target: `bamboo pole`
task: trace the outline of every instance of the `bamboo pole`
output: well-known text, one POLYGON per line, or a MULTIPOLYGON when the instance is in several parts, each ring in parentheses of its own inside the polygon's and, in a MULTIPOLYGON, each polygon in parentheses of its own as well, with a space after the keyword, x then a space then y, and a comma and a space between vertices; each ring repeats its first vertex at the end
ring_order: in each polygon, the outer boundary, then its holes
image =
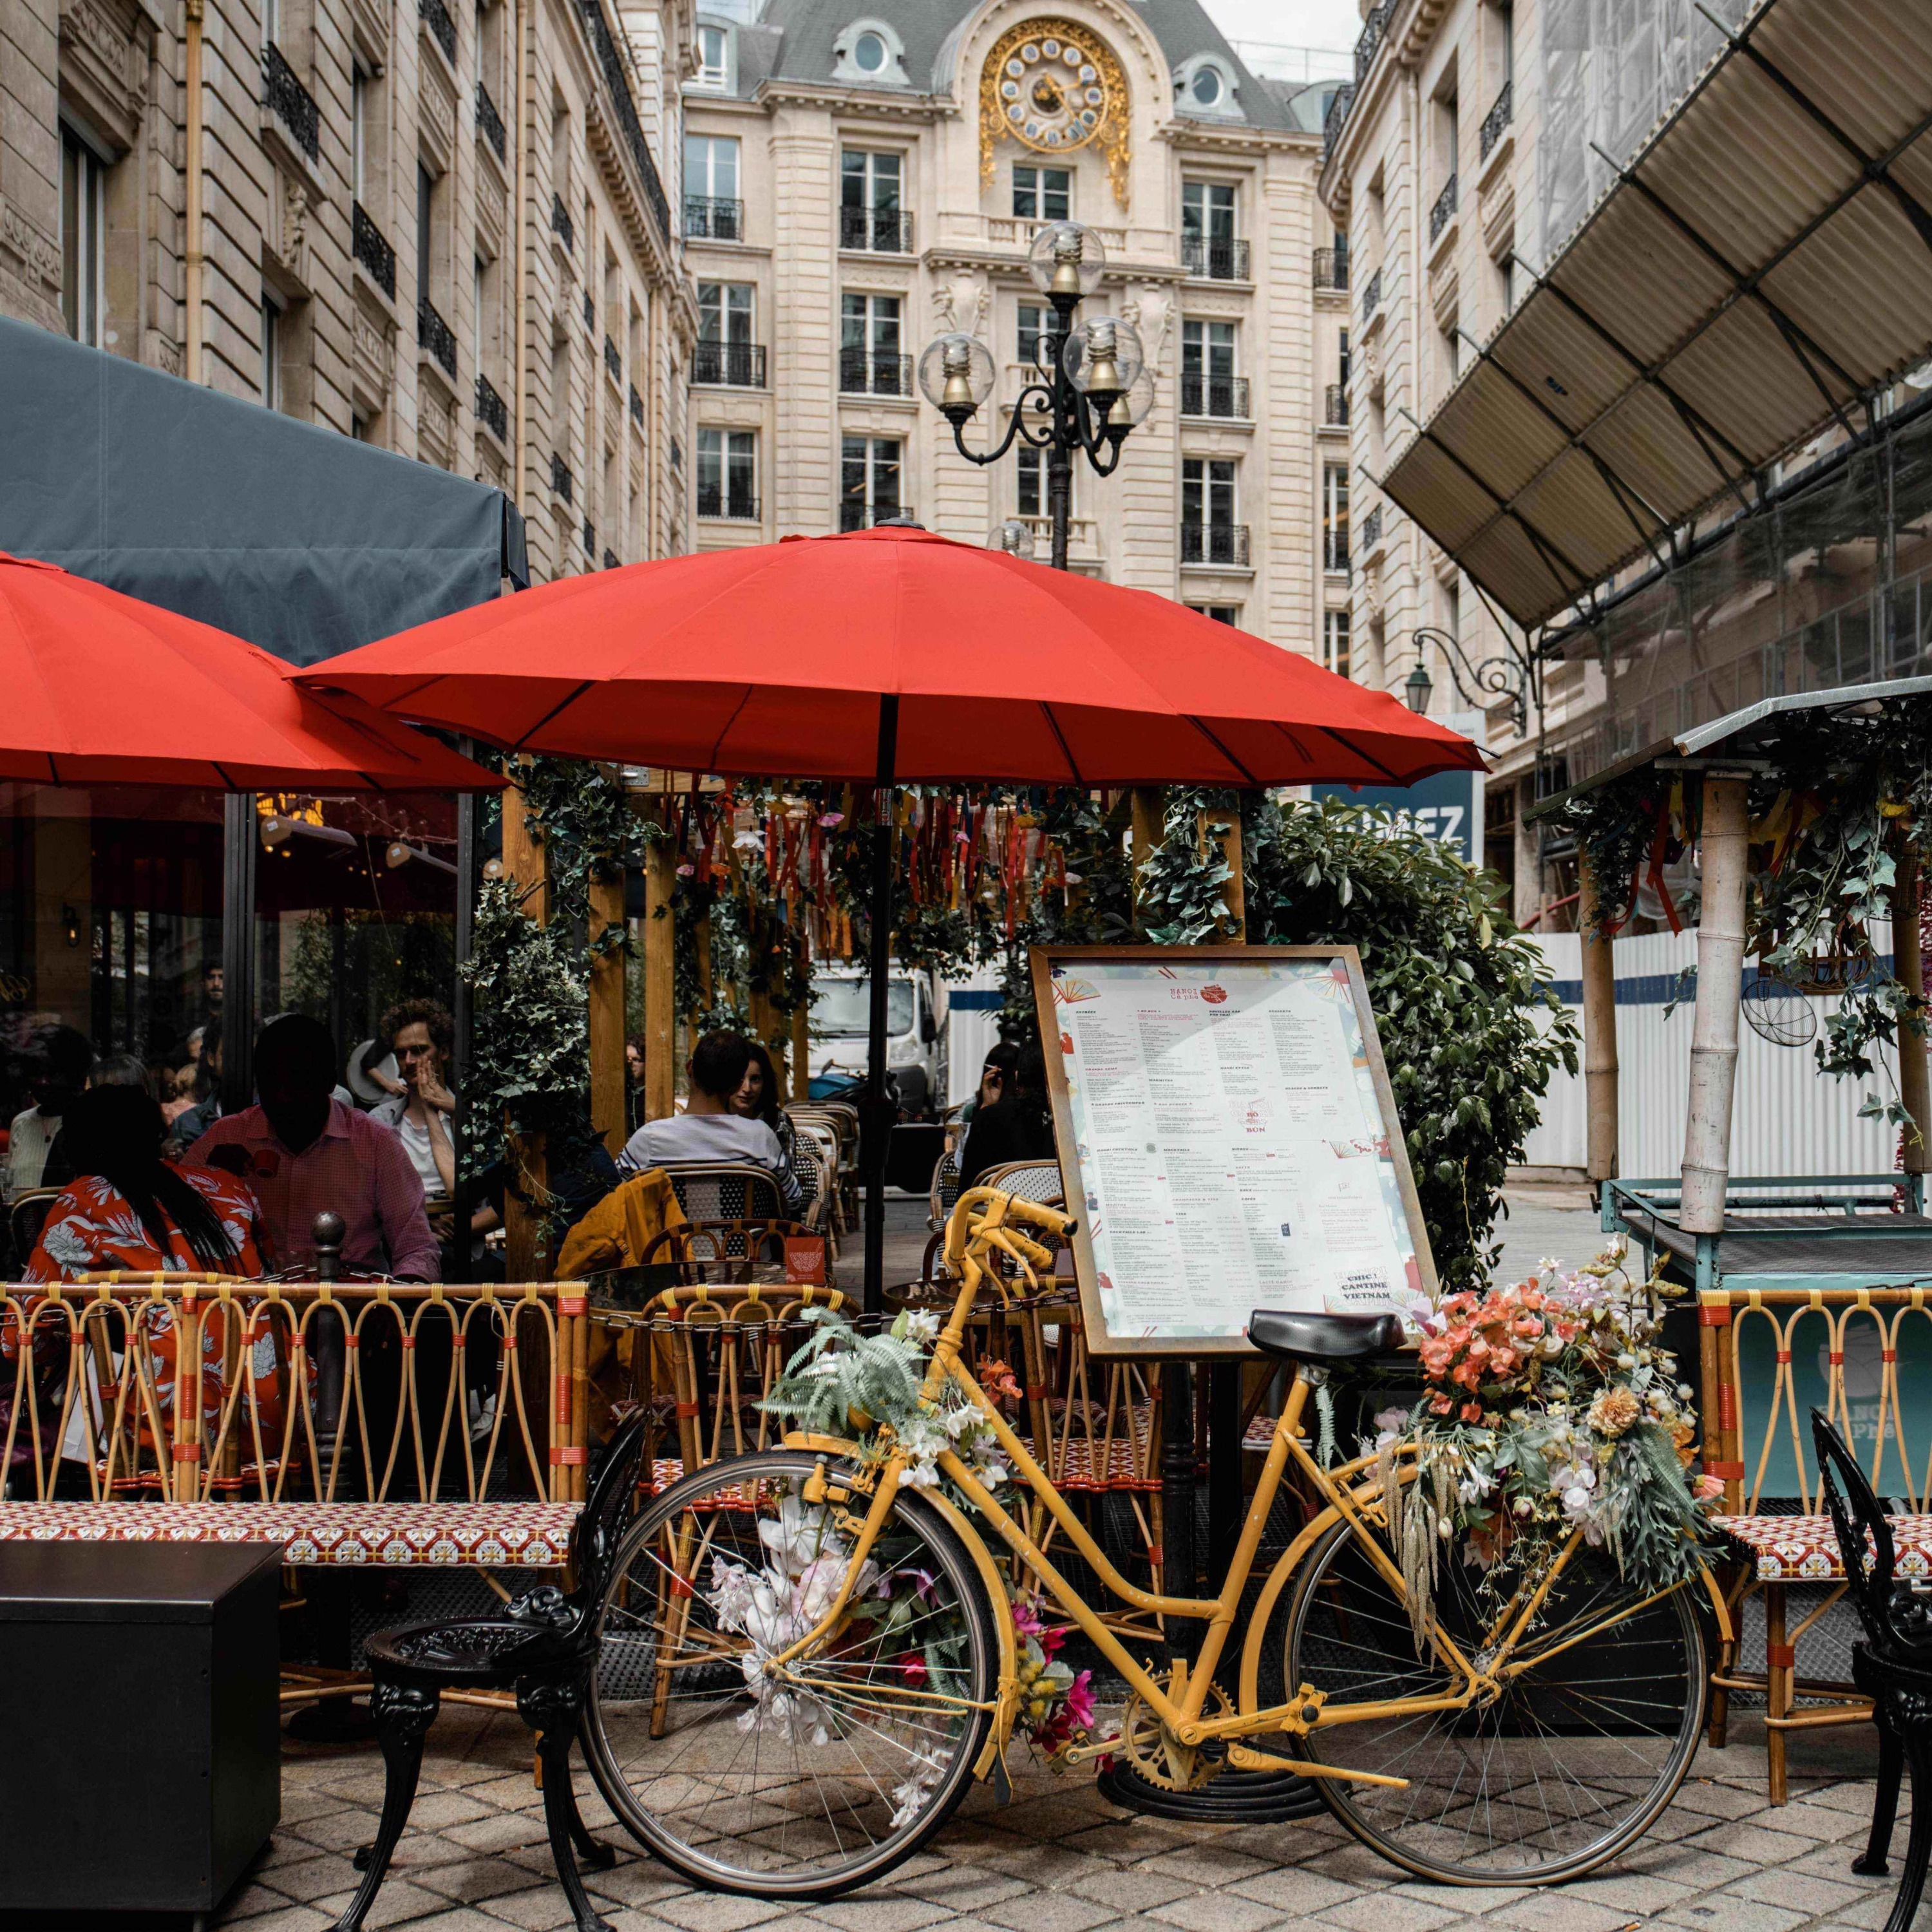
POLYGON ((1724 1222, 1737 1055, 1746 904, 1748 814, 1744 776, 1707 772, 1702 786, 1702 910, 1698 932, 1698 973, 1690 1060, 1689 1101, 1682 1177, 1682 1227, 1690 1234, 1720 1234, 1724 1222))
MULTIPOLYGON (((504 1192, 506 1279, 514 1282, 543 1278, 538 1258, 542 1234, 541 1216, 532 1211, 532 1202, 519 1196, 518 1185, 538 1195, 547 1190, 547 1162, 541 1136, 526 1136, 518 1151, 517 1168, 504 1192)), ((505 874, 519 894, 522 909, 539 924, 548 923, 550 902, 545 849, 532 837, 524 794, 513 784, 504 792, 502 806, 502 860, 505 874)))
MULTIPOLYGON (((645 914, 643 940, 645 1065, 643 1114, 647 1120, 668 1118, 675 1108, 675 952, 672 902, 675 884, 675 855, 668 842, 650 845, 645 862, 645 914)), ((672 824, 673 800, 668 793, 652 803, 652 815, 662 826, 672 824)))
POLYGON ((1928 1075, 1924 968, 1921 941, 1922 884, 1917 852, 1902 827, 1895 834, 1895 875, 1892 902, 1894 970, 1913 1004, 1910 1011, 1922 1030, 1916 1031, 1901 1022, 1898 1038, 1900 1100, 1912 1120, 1904 1131, 1901 1167, 1907 1174, 1923 1174, 1932 1170, 1928 1144, 1932 1142, 1932 1073, 1928 1075))
POLYGON ((1587 850, 1580 850, 1579 928, 1582 950, 1582 998, 1587 1112, 1586 1173, 1593 1186, 1613 1178, 1618 1173, 1619 1106, 1619 1065, 1616 1039, 1612 940, 1598 929, 1602 902, 1594 868, 1587 850))

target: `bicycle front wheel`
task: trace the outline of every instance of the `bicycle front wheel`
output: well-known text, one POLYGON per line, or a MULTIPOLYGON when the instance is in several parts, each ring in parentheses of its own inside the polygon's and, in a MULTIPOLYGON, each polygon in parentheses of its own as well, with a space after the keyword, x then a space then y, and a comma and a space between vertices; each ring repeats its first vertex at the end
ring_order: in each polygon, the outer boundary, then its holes
MULTIPOLYGON (((1406 1606, 1346 1524, 1317 1544, 1298 1578, 1286 1641, 1287 1684, 1322 1691, 1329 1719, 1294 1748, 1309 1760, 1407 1780, 1401 1787, 1318 1778, 1315 1787, 1330 1810, 1358 1839, 1412 1873, 1448 1882, 1486 1886, 1555 1884, 1600 1866, 1638 1839, 1668 1803, 1684 1777, 1700 1736, 1708 1678, 1702 1631, 1688 1585, 1647 1603, 1607 1556, 1580 1550, 1556 1580, 1535 1626, 1514 1648, 1512 1661, 1526 1665, 1495 1700, 1460 1708, 1373 1713, 1364 1706, 1454 1696, 1460 1678, 1432 1653, 1418 1658, 1406 1606)), ((1438 1625, 1472 1661, 1496 1617, 1496 1605, 1478 1596, 1478 1574, 1450 1554, 1435 1587, 1438 1625)))
POLYGON ((818 1647, 772 1673, 766 1663, 812 1630, 831 1607, 850 1570, 856 1525, 868 1501, 808 1504, 802 1491, 822 1459, 807 1452, 770 1450, 712 1465, 676 1484, 646 1508, 620 1544, 602 1606, 601 1658, 586 1717, 586 1757, 617 1819, 643 1844, 689 1881, 713 1889, 796 1900, 829 1898, 881 1876, 939 1830, 964 1792, 988 1726, 997 1689, 998 1642, 982 1578, 957 1533, 917 1494, 902 1492, 861 1569, 845 1611, 818 1647))

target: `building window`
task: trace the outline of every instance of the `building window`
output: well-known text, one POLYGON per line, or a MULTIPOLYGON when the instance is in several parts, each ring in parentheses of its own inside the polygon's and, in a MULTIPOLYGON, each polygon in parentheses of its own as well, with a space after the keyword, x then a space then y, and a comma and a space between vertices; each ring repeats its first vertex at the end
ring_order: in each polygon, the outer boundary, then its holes
POLYGON ((1016 218, 1053 221, 1067 219, 1070 213, 1072 174, 1069 170, 1016 164, 1012 171, 1012 212, 1016 218))
POLYGON ((854 43, 852 55, 853 64, 865 74, 877 74, 884 70, 890 57, 890 50, 882 35, 876 31, 869 29, 860 33, 854 43))
POLYGON ((840 528, 847 531, 859 530, 898 515, 902 509, 902 442, 893 439, 848 435, 842 438, 840 528))
POLYGON ((1189 609, 1219 622, 1238 628, 1240 617, 1240 606, 1230 604, 1187 604, 1189 609))
POLYGON ((1350 677, 1350 613, 1346 609, 1333 609, 1324 611, 1322 643, 1322 662, 1324 668, 1345 679, 1350 677))
POLYGON ((358 60, 352 64, 351 90, 350 164, 352 197, 358 202, 366 200, 369 95, 370 79, 358 60))
POLYGON ((754 431, 700 428, 697 434, 697 514, 701 518, 755 520, 758 515, 755 479, 756 436, 754 431))
POLYGON ((1338 381, 1345 390, 1351 380, 1351 360, 1349 334, 1346 328, 1340 331, 1338 369, 1338 381))
POLYGON ((699 340, 733 346, 748 346, 753 339, 753 286, 750 284, 701 280, 698 285, 700 320, 699 340))
POLYGON ((62 306, 67 332, 76 340, 94 346, 103 346, 106 169, 97 154, 70 130, 62 126, 62 306))
POLYGON ((280 22, 280 0, 261 0, 261 21, 262 44, 264 48, 276 44, 279 39, 280 22))
POLYGON ((898 153, 848 148, 842 154, 839 245, 847 249, 900 253, 910 248, 910 220, 902 205, 904 158, 898 153))
POLYGON ((694 86, 722 89, 728 86, 730 40, 728 30, 722 26, 702 25, 697 30, 698 70, 693 78, 694 86))
POLYGON ((433 252, 434 181, 426 166, 418 160, 416 170, 417 292, 419 304, 430 301, 431 257, 433 252))
POLYGON ((1235 520, 1235 462, 1231 459, 1186 458, 1183 462, 1183 524, 1189 530, 1232 528, 1235 520))
POLYGON ((848 393, 909 395, 911 392, 910 358, 902 353, 901 299, 898 296, 847 292, 842 298, 841 391, 848 393))
POLYGON ((1349 568, 1348 472, 1346 464, 1324 465, 1322 478, 1323 563, 1325 572, 1345 574, 1349 568))
POLYGON ((740 143, 738 138, 692 135, 686 136, 685 146, 685 186, 689 196, 730 201, 739 199, 740 143))
POLYGON ((1020 361, 1030 370, 1037 367, 1041 337, 1052 329, 1051 311, 1042 305, 1022 302, 1018 305, 1017 351, 1020 361))
POLYGON ((1203 65, 1196 71, 1188 91, 1195 104, 1204 107, 1212 107, 1220 103, 1224 91, 1225 83, 1218 70, 1213 67, 1203 65))
POLYGON ((260 400, 270 410, 280 410, 282 404, 281 364, 281 305, 265 291, 260 302, 261 344, 260 400))
MULTIPOLYGON (((1016 451, 1018 484, 1017 497, 1018 514, 1023 517, 1042 517, 1051 514, 1048 484, 1048 463, 1046 451, 1022 442, 1016 451)), ((1072 514, 1076 472, 1069 470, 1069 514, 1072 514)))
POLYGON ((1245 399, 1237 398, 1234 376, 1234 326, 1232 322, 1183 319, 1181 412, 1184 415, 1231 417, 1246 414, 1245 399))
POLYGON ((1235 235, 1234 188, 1232 184, 1190 181, 1183 183, 1183 238, 1192 237, 1210 242, 1232 242, 1235 235))

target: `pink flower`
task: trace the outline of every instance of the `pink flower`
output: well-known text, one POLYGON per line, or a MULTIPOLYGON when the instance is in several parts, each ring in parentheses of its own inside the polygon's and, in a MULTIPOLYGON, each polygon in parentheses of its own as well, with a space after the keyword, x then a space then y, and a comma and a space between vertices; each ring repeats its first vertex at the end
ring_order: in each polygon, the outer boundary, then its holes
POLYGON ((1096 1720, 1096 1707, 1090 1670, 1083 1670, 1077 1675, 1066 1691, 1064 1707, 1074 1725, 1082 1730, 1090 1730, 1096 1720))
POLYGON ((902 1675, 914 1686, 922 1686, 928 1679, 928 1669, 923 1657, 917 1653, 909 1653, 899 1663, 898 1668, 902 1675))

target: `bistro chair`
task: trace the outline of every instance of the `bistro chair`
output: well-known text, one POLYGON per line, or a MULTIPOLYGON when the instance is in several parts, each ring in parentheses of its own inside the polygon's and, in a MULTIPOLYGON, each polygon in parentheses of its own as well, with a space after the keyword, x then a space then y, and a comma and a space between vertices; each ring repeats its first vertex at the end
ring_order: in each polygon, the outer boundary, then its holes
POLYGON ((640 1414, 623 1423, 605 1450, 572 1536, 569 1573, 575 1586, 568 1594, 554 1584, 542 1584, 514 1598, 500 1615, 424 1623, 377 1632, 365 1645, 373 1684, 370 1706, 386 1778, 376 1839, 355 1855, 362 1881, 335 1932, 358 1932, 382 1884, 413 1804, 426 1733, 438 1713, 442 1690, 514 1690, 519 1713, 535 1733, 552 1856, 578 1932, 611 1932, 592 1904, 577 1868, 578 1856, 596 1870, 610 1868, 616 1853, 592 1838, 578 1809, 569 1764, 601 1644, 600 1607, 638 1480, 648 1420, 640 1414))
POLYGON ((1851 1868, 1861 1876, 1884 1876, 1903 1774, 1909 1768, 1912 1790, 1912 1818, 1904 1869, 1885 1932, 1907 1932, 1918 1909, 1932 1854, 1932 1580, 1900 1578, 1892 1526, 1855 1456, 1823 1412, 1814 1408, 1810 1418, 1822 1494, 1839 1544, 1850 1596, 1866 1635, 1852 1647, 1852 1676, 1858 1688, 1871 1698, 1880 1738, 1880 1762, 1868 1848, 1851 1868))

